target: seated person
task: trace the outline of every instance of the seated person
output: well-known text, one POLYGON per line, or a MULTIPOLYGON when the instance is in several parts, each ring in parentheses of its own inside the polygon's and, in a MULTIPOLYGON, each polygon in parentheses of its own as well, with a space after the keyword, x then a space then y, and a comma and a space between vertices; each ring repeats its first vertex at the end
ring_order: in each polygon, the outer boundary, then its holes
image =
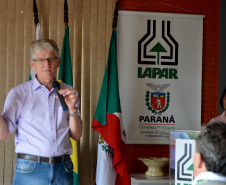
POLYGON ((192 185, 225 185, 226 183, 226 123, 218 121, 217 122, 213 122, 208 124, 207 125, 201 132, 196 139, 196 147, 193 159, 194 167, 194 174, 195 178, 192 185))
POLYGON ((210 120, 210 122, 217 121, 219 121, 226 122, 226 88, 225 88, 222 93, 221 97, 219 101, 220 106, 224 109, 224 112, 219 116, 215 117, 210 120))

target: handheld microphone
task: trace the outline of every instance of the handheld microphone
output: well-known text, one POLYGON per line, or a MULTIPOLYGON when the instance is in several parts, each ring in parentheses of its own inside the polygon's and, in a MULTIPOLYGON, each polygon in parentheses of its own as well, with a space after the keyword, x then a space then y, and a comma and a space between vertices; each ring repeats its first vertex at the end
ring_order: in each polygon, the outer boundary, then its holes
POLYGON ((54 89, 60 101, 62 107, 65 112, 66 110, 67 112, 68 108, 62 95, 59 94, 58 90, 60 90, 60 86, 58 82, 57 81, 53 81, 52 86, 54 89))

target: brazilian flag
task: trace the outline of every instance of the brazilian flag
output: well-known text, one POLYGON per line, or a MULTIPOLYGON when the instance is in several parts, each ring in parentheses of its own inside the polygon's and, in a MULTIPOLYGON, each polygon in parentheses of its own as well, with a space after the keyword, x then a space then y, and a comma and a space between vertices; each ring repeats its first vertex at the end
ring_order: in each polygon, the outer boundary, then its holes
MULTIPOLYGON (((59 73, 58 80, 67 84, 73 86, 73 79, 71 63, 71 58, 69 40, 69 28, 67 24, 65 28, 65 33, 64 37, 62 50, 61 57, 61 62, 60 69, 59 73)), ((74 171, 74 185, 79 185, 79 176, 78 161, 78 157, 77 142, 72 139, 71 140, 72 144, 73 152, 71 156, 72 161, 74 166, 73 173, 74 171)))

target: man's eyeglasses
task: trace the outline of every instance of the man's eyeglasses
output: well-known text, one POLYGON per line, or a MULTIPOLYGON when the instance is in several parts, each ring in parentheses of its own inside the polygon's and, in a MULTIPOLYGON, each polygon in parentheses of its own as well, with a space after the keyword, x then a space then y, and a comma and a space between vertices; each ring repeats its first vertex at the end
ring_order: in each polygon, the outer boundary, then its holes
POLYGON ((33 59, 33 61, 34 61, 41 65, 44 64, 45 61, 48 61, 48 63, 52 64, 56 62, 57 60, 58 62, 58 58, 49 58, 45 59, 33 59))

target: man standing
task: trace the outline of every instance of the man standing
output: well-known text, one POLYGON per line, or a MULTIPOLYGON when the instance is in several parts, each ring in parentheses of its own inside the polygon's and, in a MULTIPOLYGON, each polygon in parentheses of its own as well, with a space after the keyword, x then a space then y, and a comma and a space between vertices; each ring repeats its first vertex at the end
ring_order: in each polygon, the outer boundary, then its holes
POLYGON ((194 185, 225 185, 226 183, 226 124, 222 122, 212 122, 207 125, 204 129, 198 136, 196 139, 196 149, 194 155, 193 162, 194 160, 194 174, 195 178, 193 184, 194 185))
POLYGON ((17 154, 17 162, 15 168, 15 173, 13 181, 13 185, 35 185, 56 184, 73 185, 73 165, 70 158, 72 151, 70 137, 78 142, 82 134, 82 121, 79 112, 79 100, 77 91, 72 87, 64 83, 59 83, 60 87, 59 94, 63 95, 63 98, 69 110, 63 110, 60 101, 51 84, 56 80, 55 76, 61 61, 57 44, 51 39, 35 40, 31 45, 30 50, 30 66, 37 71, 36 77, 32 80, 17 86, 10 90, 5 101, 3 113, 0 116, 0 140, 7 139, 16 128, 15 137, 15 150, 17 154))

